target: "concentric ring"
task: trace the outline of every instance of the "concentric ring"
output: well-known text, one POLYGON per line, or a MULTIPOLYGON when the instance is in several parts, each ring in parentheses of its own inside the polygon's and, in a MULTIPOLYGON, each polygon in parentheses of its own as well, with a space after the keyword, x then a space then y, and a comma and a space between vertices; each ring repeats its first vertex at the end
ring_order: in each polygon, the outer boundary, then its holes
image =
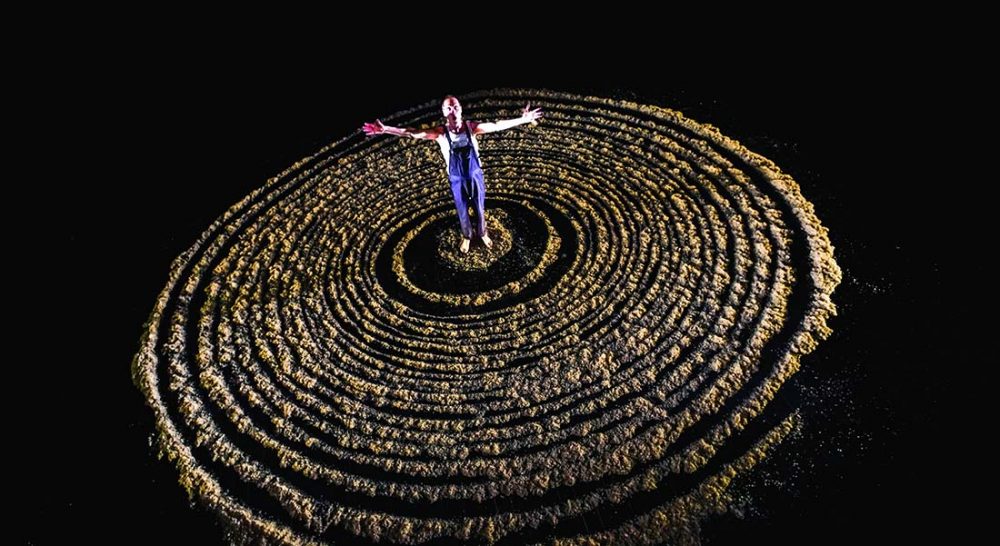
MULTIPOLYGON (((242 537, 282 543, 460 543, 651 544, 690 537, 706 514, 725 509, 729 480, 750 469, 796 425, 796 411, 769 403, 806 354, 831 333, 826 320, 837 312, 830 295, 842 278, 826 231, 794 181, 771 162, 723 135, 672 110, 624 101, 540 91, 500 90, 462 97, 467 119, 504 119, 528 102, 547 113, 541 123, 483 136, 481 146, 487 189, 486 214, 496 244, 457 254, 458 223, 438 149, 425 142, 353 135, 294 165, 224 213, 177 261, 149 319, 132 375, 155 414, 161 452, 175 463, 188 494, 215 512, 242 537)), ((396 126, 423 126, 437 121, 437 103, 428 103, 383 119, 396 126)))

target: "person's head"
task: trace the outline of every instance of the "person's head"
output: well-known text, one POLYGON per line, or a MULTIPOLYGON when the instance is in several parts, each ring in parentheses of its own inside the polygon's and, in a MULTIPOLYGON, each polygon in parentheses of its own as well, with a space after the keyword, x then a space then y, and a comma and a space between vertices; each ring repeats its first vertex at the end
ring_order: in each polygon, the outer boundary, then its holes
POLYGON ((450 120, 454 119, 455 120, 461 119, 462 108, 460 103, 456 97, 450 95, 445 97, 442 103, 442 113, 445 118, 450 120))

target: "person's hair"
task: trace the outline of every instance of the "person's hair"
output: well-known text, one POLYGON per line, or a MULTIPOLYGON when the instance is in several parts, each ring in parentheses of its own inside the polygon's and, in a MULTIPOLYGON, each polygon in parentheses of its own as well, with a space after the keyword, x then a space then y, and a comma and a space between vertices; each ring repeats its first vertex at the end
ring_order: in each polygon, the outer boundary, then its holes
POLYGON ((442 104, 449 101, 449 100, 453 100, 460 103, 460 101, 455 96, 451 95, 447 95, 442 101, 442 104))

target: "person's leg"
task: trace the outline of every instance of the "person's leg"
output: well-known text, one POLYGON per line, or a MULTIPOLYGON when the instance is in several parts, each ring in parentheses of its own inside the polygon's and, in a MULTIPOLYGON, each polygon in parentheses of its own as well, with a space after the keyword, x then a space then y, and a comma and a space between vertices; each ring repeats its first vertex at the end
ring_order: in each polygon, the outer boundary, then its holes
POLYGON ((475 201, 473 205, 476 218, 476 232, 483 240, 484 244, 488 247, 492 247, 492 242, 487 233, 485 210, 485 185, 481 170, 475 174, 474 179, 478 189, 475 201))
POLYGON ((461 180, 451 180, 451 187, 455 203, 459 218, 461 232, 465 240, 462 244, 464 251, 468 249, 468 244, 466 241, 470 240, 473 234, 473 230, 468 212, 468 202, 463 195, 461 180))

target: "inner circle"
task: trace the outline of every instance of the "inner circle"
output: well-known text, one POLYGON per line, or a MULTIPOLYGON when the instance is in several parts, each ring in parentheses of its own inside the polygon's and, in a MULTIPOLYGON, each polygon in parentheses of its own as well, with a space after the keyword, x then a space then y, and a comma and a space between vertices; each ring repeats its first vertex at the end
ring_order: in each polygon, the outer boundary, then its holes
MULTIPOLYGON (((439 230, 436 237, 437 241, 437 248, 436 252, 439 260, 446 263, 452 268, 467 271, 482 271, 487 269, 513 249, 513 234, 508 226, 512 223, 509 216, 504 208, 494 208, 486 216, 487 232, 492 240, 492 247, 486 247, 479 238, 475 238, 468 252, 460 251, 460 245, 464 238, 458 230, 452 229, 439 230)), ((474 214, 471 209, 469 214, 474 214)))
MULTIPOLYGON (((457 247, 461 237, 454 214, 448 214, 444 217, 429 223, 410 240, 403 253, 403 261, 407 277, 418 287, 429 292, 452 294, 469 294, 498 288, 525 275, 539 264, 549 235, 544 222, 535 212, 516 202, 504 201, 487 208, 488 232, 501 235, 492 229, 503 211, 504 227, 502 231, 506 236, 507 252, 495 256, 487 262, 475 255, 492 251, 485 248, 477 237, 468 254, 462 254, 457 247), (454 241, 453 255, 438 253, 442 241, 454 241), (457 261, 462 259, 469 261, 468 266, 457 261)), ((501 250, 502 240, 498 236, 494 242, 495 250, 501 250)))
MULTIPOLYGON (((404 304, 422 312, 446 316, 486 312, 528 301, 546 292, 569 270, 579 253, 579 238, 572 222, 563 211, 542 200, 531 197, 515 196, 516 200, 508 198, 487 199, 486 215, 489 223, 491 217, 504 218, 503 228, 509 237, 510 248, 479 269, 458 267, 438 252, 441 239, 447 238, 449 229, 458 235, 458 226, 452 206, 435 208, 399 226, 384 242, 376 257, 375 272, 379 282, 387 294, 404 304)), ((469 253, 488 251, 477 238, 469 253)), ((502 249, 502 243, 494 240, 494 249, 502 249)))

